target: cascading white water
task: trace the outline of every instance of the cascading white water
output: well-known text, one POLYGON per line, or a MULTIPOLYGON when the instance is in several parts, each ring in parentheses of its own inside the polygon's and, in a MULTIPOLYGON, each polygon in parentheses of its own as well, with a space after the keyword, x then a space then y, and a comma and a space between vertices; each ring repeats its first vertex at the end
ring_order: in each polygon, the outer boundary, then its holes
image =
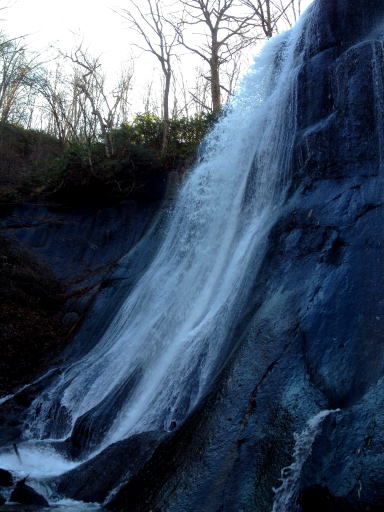
POLYGON ((318 413, 308 421, 304 430, 299 434, 295 434, 295 443, 293 455, 293 461, 291 465, 283 469, 281 473, 281 485, 276 489, 274 489, 275 495, 272 512, 290 512, 294 506, 294 501, 297 491, 303 466, 311 453, 314 442, 321 429, 323 423, 328 416, 340 411, 337 409, 335 410, 325 410, 318 413))
MULTIPOLYGON (((179 194, 161 246, 152 263, 125 301, 104 335, 85 356, 64 370, 32 405, 27 422, 25 437, 30 440, 63 438, 70 435, 77 421, 84 415, 107 408, 110 397, 119 397, 119 410, 107 415, 114 420, 92 444, 92 452, 99 451, 110 444, 138 432, 168 429, 183 420, 207 390, 220 365, 223 352, 229 352, 228 345, 232 328, 236 325, 263 256, 265 240, 283 202, 289 182, 289 172, 296 130, 296 82, 311 29, 304 17, 294 29, 269 42, 244 81, 239 95, 205 141, 203 156, 190 175, 179 194), (64 433, 61 421, 63 411, 69 420, 64 433)), ((0 454, 0 466, 9 468, 12 464, 4 464, 0 454)), ((31 444, 37 451, 39 444, 31 444)))

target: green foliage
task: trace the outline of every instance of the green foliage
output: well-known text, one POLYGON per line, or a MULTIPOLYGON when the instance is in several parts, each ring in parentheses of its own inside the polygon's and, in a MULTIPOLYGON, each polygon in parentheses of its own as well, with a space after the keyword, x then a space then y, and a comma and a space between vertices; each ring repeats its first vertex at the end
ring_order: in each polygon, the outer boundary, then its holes
MULTIPOLYGON (((190 163, 190 160, 195 156, 198 146, 217 118, 214 114, 201 114, 191 118, 176 118, 169 121, 169 135, 167 151, 162 160, 163 167, 169 169, 177 169, 183 167, 185 163, 190 163)), ((132 145, 150 148, 156 152, 160 158, 162 142, 162 136, 165 122, 153 114, 145 113, 143 114, 138 114, 131 123, 122 124, 120 128, 113 131, 113 137, 115 146, 116 154, 121 155, 127 151, 128 146, 132 145)))
POLYGON ((43 132, 32 130, 28 130, 20 126, 6 123, 0 125, 0 202, 14 202, 22 197, 25 186, 29 189, 32 187, 42 187, 40 182, 44 182, 44 186, 52 177, 51 168, 48 174, 40 179, 36 170, 38 164, 40 169, 44 169, 44 161, 50 161, 62 152, 62 148, 58 140, 54 137, 43 132))
POLYGON ((111 202, 128 197, 135 197, 138 190, 151 186, 151 180, 155 182, 155 177, 162 169, 158 154, 153 149, 141 144, 133 144, 126 141, 121 136, 120 145, 113 158, 106 158, 104 145, 100 142, 91 144, 70 144, 56 161, 56 165, 61 166, 61 181, 51 195, 55 199, 62 201, 81 202, 111 202))
POLYGON ((130 143, 137 145, 143 145, 151 148, 159 152, 161 148, 162 138, 163 124, 162 120, 155 115, 148 113, 143 114, 137 114, 133 121, 130 125, 124 125, 130 127, 131 135, 130 143))
POLYGON ((215 116, 212 114, 201 114, 191 118, 181 118, 172 120, 170 124, 170 131, 168 148, 165 158, 168 164, 172 166, 181 166, 185 163, 190 164, 192 159, 196 156, 197 149, 200 143, 215 121, 215 116))
POLYGON ((0 147, 0 202, 12 202, 24 199, 44 198, 55 201, 76 203, 103 202, 112 202, 127 198, 135 198, 156 199, 160 197, 166 181, 166 173, 172 170, 182 171, 190 165, 195 157, 198 146, 216 119, 211 115, 200 115, 191 119, 185 118, 174 119, 169 122, 169 139, 166 153, 161 155, 164 121, 152 114, 146 113, 136 115, 132 122, 123 124, 111 132, 114 151, 112 158, 107 158, 104 143, 99 141, 94 143, 73 141, 63 146, 53 137, 44 133, 24 129, 18 126, 10 125, 1 128, 0 147))

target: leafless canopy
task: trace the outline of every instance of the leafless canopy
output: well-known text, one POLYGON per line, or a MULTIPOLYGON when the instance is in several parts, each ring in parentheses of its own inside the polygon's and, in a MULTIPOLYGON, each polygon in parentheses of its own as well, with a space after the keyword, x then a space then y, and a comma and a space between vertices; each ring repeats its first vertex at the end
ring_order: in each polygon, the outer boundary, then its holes
POLYGON ((9 39, 0 34, 0 122, 6 122, 10 120, 17 122, 21 121, 20 114, 21 116, 20 106, 29 95, 35 84, 34 73, 39 64, 37 60, 39 55, 28 52, 23 37, 9 39))
POLYGON ((264 37, 269 39, 279 31, 279 27, 292 27, 297 20, 301 13, 301 4, 302 0, 241 0, 242 5, 250 10, 253 14, 253 20, 256 26, 260 28, 264 37))
POLYGON ((177 43, 177 36, 178 34, 177 25, 170 23, 163 14, 160 0, 142 0, 143 7, 139 6, 134 0, 129 0, 130 5, 130 9, 123 9, 120 13, 123 17, 129 21, 131 29, 137 32, 140 36, 144 45, 136 45, 144 51, 148 51, 155 56, 160 64, 164 81, 162 107, 164 124, 162 147, 162 153, 164 154, 168 145, 170 109, 169 104, 172 78, 174 50, 177 43))
POLYGON ((222 88, 220 70, 222 65, 234 59, 246 47, 255 41, 255 37, 252 33, 253 28, 251 13, 241 9, 241 3, 237 0, 180 0, 183 7, 182 21, 178 28, 178 35, 180 43, 187 49, 201 57, 209 66, 210 74, 207 78, 210 82, 212 105, 213 110, 218 110, 221 106, 222 88), (202 26, 203 33, 195 32, 195 43, 192 37, 187 37, 185 27, 202 26))

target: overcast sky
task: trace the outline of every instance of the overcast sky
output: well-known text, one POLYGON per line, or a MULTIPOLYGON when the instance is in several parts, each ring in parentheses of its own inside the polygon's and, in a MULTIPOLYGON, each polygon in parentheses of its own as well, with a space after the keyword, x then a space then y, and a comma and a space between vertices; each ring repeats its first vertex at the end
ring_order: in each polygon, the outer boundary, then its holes
MULTIPOLYGON (((83 35, 86 45, 97 53, 102 53, 114 62, 120 62, 126 60, 130 53, 127 31, 127 23, 119 16, 112 9, 127 6, 127 2, 122 0, 10 0, 6 3, 11 6, 2 12, 4 20, 2 24, 6 32, 13 36, 24 34, 29 34, 29 40, 36 49, 42 49, 51 44, 55 46, 66 47, 72 47, 73 33, 83 35)), ((312 0, 303 0, 304 4, 308 5, 312 0)))
MULTIPOLYGON (((134 33, 129 33, 126 21, 112 10, 128 6, 125 0, 0 0, 0 4, 10 6, 1 12, 3 21, 0 26, 8 35, 14 37, 28 34, 27 41, 29 48, 39 51, 43 51, 50 47, 59 48, 64 51, 70 51, 77 42, 83 39, 86 48, 90 50, 93 55, 102 55, 104 67, 110 74, 117 74, 121 68, 128 63, 132 54, 137 54, 137 50, 129 44, 134 33)), ((154 57, 141 53, 140 58, 136 60, 135 69, 136 90, 142 88, 149 80, 158 64, 154 57)), ((304 7, 310 4, 313 0, 303 0, 304 7)))
POLYGON ((113 8, 124 4, 124 0, 114 2, 109 0, 12 0, 7 4, 11 6, 2 12, 4 21, 2 25, 7 33, 12 36, 28 34, 28 39, 31 48, 41 50, 51 45, 62 48, 71 48, 73 44, 74 34, 83 36, 86 45, 96 54, 104 54, 112 63, 118 63, 128 59, 130 52, 127 41, 127 27, 123 19, 113 12, 113 8))

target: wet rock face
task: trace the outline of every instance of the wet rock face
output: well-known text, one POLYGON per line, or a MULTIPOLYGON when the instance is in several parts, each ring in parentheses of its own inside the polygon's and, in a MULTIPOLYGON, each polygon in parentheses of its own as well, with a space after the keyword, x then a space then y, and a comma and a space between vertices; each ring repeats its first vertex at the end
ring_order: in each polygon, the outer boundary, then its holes
POLYGON ((0 369, 0 391, 1 395, 9 394, 16 388, 40 375, 54 357, 58 354, 65 336, 65 331, 62 327, 59 317, 59 313, 64 301, 64 288, 44 264, 29 251, 9 238, 3 237, 0 232, 0 344, 1 348, 0 369))
POLYGON ((0 469, 0 487, 9 487, 13 485, 13 478, 12 474, 8 471, 3 469, 0 469))
POLYGON ((150 203, 134 201, 127 201, 116 206, 107 208, 83 207, 50 207, 39 205, 21 205, 10 210, 3 208, 0 212, 0 233, 20 252, 24 249, 30 252, 45 270, 47 275, 51 275, 64 284, 65 296, 65 305, 61 312, 63 330, 70 335, 79 327, 93 300, 101 290, 110 287, 106 277, 111 275, 122 256, 138 243, 150 225, 159 207, 159 202, 150 203))
POLYGON ((321 52, 331 47, 338 48, 341 53, 346 49, 363 40, 371 39, 382 33, 382 28, 378 25, 383 19, 382 0, 320 0, 315 7, 317 10, 316 17, 313 28, 314 32, 312 43, 309 48, 309 55, 313 55, 321 52))
POLYGON ((381 0, 318 0, 312 29, 314 37, 298 80, 298 130, 292 165, 292 185, 286 207, 270 236, 268 251, 249 298, 249 306, 235 332, 237 348, 201 406, 178 430, 157 449, 141 471, 108 503, 111 510, 136 512, 151 509, 172 512, 232 512, 236 510, 266 512, 272 509, 274 487, 278 487, 281 468, 290 465, 295 432, 301 432, 305 423, 321 409, 341 408, 339 412, 327 418, 302 471, 299 493, 302 512, 314 511, 320 502, 324 510, 384 510, 384 333, 383 212, 384 74, 383 63, 384 5, 381 0))
POLYGON ((1 396, 13 393, 24 384, 28 384, 52 367, 53 374, 17 394, 12 400, 0 405, 0 445, 18 442, 25 413, 37 393, 41 392, 59 368, 95 342, 119 306, 127 288, 137 279, 150 258, 157 241, 156 233, 144 248, 140 242, 156 215, 160 204, 134 201, 128 201, 114 207, 104 208, 54 208, 38 205, 24 205, 11 209, 2 209, 0 213, 0 318, 2 326, 0 337, 2 344, 3 354, 0 364, 0 386, 1 396), (137 261, 133 258, 120 259, 134 247, 140 256, 137 261), (93 300, 98 297, 92 310, 93 300), (75 337, 73 344, 68 342, 75 337))
POLYGON ((83 288, 91 287, 100 281, 99 276, 108 272, 108 268, 117 261, 138 242, 150 224, 159 206, 159 202, 148 203, 135 201, 126 201, 116 206, 98 208, 94 207, 51 207, 31 204, 22 205, 9 210, 0 211, 0 230, 9 237, 21 242, 43 261, 47 261, 55 276, 62 279, 76 290, 81 282, 83 288))
POLYGON ((73 499, 88 502, 103 502, 113 489, 133 477, 143 467, 145 463, 152 455, 155 449, 162 440, 168 436, 166 432, 148 432, 135 435, 128 439, 111 445, 89 461, 62 475, 54 481, 58 493, 73 499))
POLYGON ((68 455, 73 459, 81 458, 92 452, 107 435, 109 430, 120 410, 124 402, 131 393, 137 380, 140 376, 140 372, 136 370, 127 380, 123 386, 119 386, 114 390, 102 401, 95 407, 76 420, 70 439, 65 442, 68 455))
POLYGON ((18 503, 25 505, 33 505, 41 507, 48 507, 49 505, 48 501, 44 497, 38 493, 31 487, 26 484, 25 481, 19 481, 16 485, 10 497, 10 501, 18 503))
POLYGON ((326 488, 319 486, 314 486, 303 491, 300 495, 298 500, 301 512, 352 512, 355 510, 349 502, 343 498, 333 497, 326 488))

